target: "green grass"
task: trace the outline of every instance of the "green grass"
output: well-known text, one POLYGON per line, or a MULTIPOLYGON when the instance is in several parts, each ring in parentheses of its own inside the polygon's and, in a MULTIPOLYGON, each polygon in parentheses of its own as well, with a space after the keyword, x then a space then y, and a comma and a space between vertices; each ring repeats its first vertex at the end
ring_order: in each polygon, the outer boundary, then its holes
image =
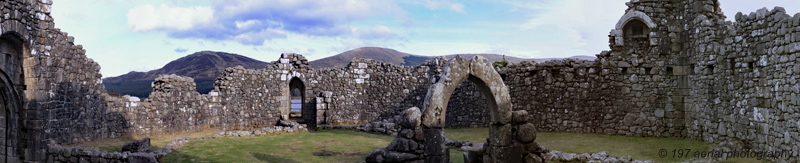
MULTIPOLYGON (((362 162, 366 155, 378 148, 385 148, 394 137, 344 130, 323 130, 317 133, 310 133, 306 132, 252 137, 232 137, 191 141, 182 148, 161 159, 166 162, 362 162)), ((561 133, 545 133, 539 132, 536 141, 550 149, 579 154, 584 153, 596 153, 602 151, 607 151, 611 154, 622 156, 630 154, 634 160, 653 160, 659 162, 677 162, 689 160, 685 158, 662 158, 658 156, 658 151, 663 148, 670 152, 674 149, 690 149, 694 152, 711 149, 713 145, 698 141, 679 138, 649 138, 593 134, 561 133)), ((446 137, 452 140, 464 140, 472 142, 484 142, 489 128, 447 128, 445 132, 446 137)), ((72 145, 72 146, 95 147, 108 151, 118 151, 123 144, 134 140, 132 137, 122 139, 111 139, 72 145)), ((220 131, 205 131, 203 132, 155 136, 151 137, 154 149, 159 148, 178 137, 192 136, 196 137, 216 133, 220 131)), ((451 162, 463 162, 462 152, 452 149, 450 151, 451 162)), ((734 158, 726 162, 767 162, 763 160, 734 158)))
POLYGON ((389 136, 342 130, 325 130, 317 133, 307 133, 307 132, 257 137, 232 137, 213 139, 191 141, 182 148, 162 158, 163 162, 362 162, 366 155, 378 148, 385 148, 393 138, 389 136), (330 156, 316 156, 324 154, 330 156))
MULTIPOLYGON (((713 145, 699 141, 680 138, 649 138, 611 135, 595 134, 563 133, 552 133, 538 132, 536 142, 552 150, 557 150, 565 152, 581 154, 584 153, 596 153, 602 151, 607 151, 611 154, 622 156, 629 155, 636 160, 653 160, 659 162, 680 162, 690 160, 686 157, 680 158, 663 158, 659 157, 658 153, 660 149, 666 149, 670 155, 673 149, 691 149, 691 153, 712 149, 713 145)), ((453 129, 445 129, 445 136, 452 140, 464 140, 472 142, 486 142, 486 137, 488 134, 488 128, 457 128, 453 129)), ((454 150, 450 150, 451 162, 463 162, 463 157, 462 152, 454 150)), ((762 162, 764 160, 733 158, 726 161, 729 162, 762 162)))
MULTIPOLYGON (((96 140, 91 142, 84 142, 64 146, 75 146, 93 148, 98 148, 99 150, 113 152, 119 152, 124 144, 146 137, 146 136, 137 136, 128 136, 121 138, 96 140)), ((206 130, 206 131, 187 133, 169 134, 150 136, 151 140, 151 150, 155 150, 163 147, 168 143, 174 140, 179 137, 201 137, 207 135, 218 133, 221 132, 218 130, 206 130)))

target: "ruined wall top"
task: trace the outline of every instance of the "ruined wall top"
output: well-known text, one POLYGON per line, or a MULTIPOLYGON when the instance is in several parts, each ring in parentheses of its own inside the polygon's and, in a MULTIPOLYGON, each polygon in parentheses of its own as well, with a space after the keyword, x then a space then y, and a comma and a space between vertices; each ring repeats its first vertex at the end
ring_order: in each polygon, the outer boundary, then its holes
POLYGON ((175 75, 174 73, 170 75, 162 75, 156 78, 154 82, 152 83, 153 93, 161 93, 182 92, 187 92, 196 91, 196 85, 193 78, 189 77, 175 75))
POLYGON ((308 61, 303 55, 294 53, 282 53, 280 58, 276 61, 272 62, 272 64, 266 67, 268 68, 275 69, 288 70, 292 70, 304 72, 308 71, 311 68, 308 61))

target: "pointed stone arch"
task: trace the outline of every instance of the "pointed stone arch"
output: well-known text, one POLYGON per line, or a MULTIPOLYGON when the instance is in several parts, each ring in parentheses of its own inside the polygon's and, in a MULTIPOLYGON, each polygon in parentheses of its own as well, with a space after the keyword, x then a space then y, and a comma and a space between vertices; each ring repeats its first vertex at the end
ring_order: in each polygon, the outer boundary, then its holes
POLYGON ((5 162, 16 162, 22 159, 22 149, 20 144, 25 142, 21 128, 23 128, 23 117, 19 116, 23 110, 26 100, 23 95, 26 90, 25 82, 27 77, 33 74, 25 74, 25 69, 31 69, 32 65, 23 61, 31 56, 28 52, 28 46, 24 38, 20 33, 13 30, 3 30, 5 31, 0 37, 0 147, 2 147, 0 154, 0 161, 5 162))
POLYGON ((425 134, 424 143, 426 147, 425 152, 426 162, 448 162, 448 151, 444 144, 445 140, 443 127, 445 126, 446 112, 447 105, 451 96, 458 85, 465 80, 469 80, 477 85, 482 93, 486 96, 489 108, 490 133, 487 137, 486 154, 491 160, 521 160, 523 154, 517 155, 512 154, 506 155, 491 154, 499 151, 503 151, 509 147, 513 141, 511 132, 505 132, 500 130, 511 130, 512 108, 508 87, 503 82, 501 77, 493 67, 488 59, 478 56, 474 57, 471 61, 461 56, 457 56, 450 60, 445 66, 444 72, 440 78, 435 84, 431 85, 425 99, 421 118, 422 122, 423 132, 425 134))
POLYGON ((293 120, 311 127, 316 127, 317 121, 317 109, 315 105, 315 97, 309 84, 308 81, 304 80, 305 74, 295 71, 289 71, 280 79, 283 81, 283 85, 281 89, 283 97, 279 111, 283 120, 293 120), (293 104, 297 106, 297 103, 292 102, 293 98, 293 94, 299 88, 300 98, 300 116, 290 116, 292 111, 291 108, 293 104))
POLYGON ((385 148, 378 149, 369 154, 366 159, 367 162, 414 162, 418 161, 431 162, 449 162, 448 150, 445 144, 444 128, 447 104, 454 91, 459 84, 466 80, 472 81, 487 98, 489 109, 489 133, 483 146, 478 145, 470 149, 482 149, 465 152, 465 158, 478 159, 473 161, 496 162, 519 162, 523 160, 543 163, 541 147, 535 141, 535 126, 528 122, 529 115, 525 110, 513 111, 508 88, 504 83, 500 75, 493 67, 489 60, 483 57, 477 56, 469 60, 461 56, 457 56, 448 61, 441 76, 429 88, 421 111, 416 106, 403 111, 403 117, 399 122, 402 128, 394 140, 385 148))
POLYGON ((433 128, 444 128, 446 107, 453 92, 458 85, 465 80, 469 80, 475 83, 486 97, 489 102, 490 124, 506 124, 510 122, 511 118, 512 104, 511 105, 508 89, 503 82, 501 77, 491 65, 490 61, 484 57, 476 56, 470 61, 463 57, 459 56, 450 60, 446 66, 443 74, 439 80, 429 88, 424 103, 422 119, 424 127, 433 128))
MULTIPOLYGON (((632 21, 638 21, 642 23, 649 29, 653 30, 657 28, 657 24, 653 22, 649 16, 643 12, 634 10, 632 10, 627 12, 619 19, 615 26, 615 29, 611 31, 611 34, 614 38, 616 46, 623 46, 625 41, 624 35, 625 31, 624 30, 627 24, 632 21)), ((645 33, 645 35, 652 35, 649 33, 645 33)))

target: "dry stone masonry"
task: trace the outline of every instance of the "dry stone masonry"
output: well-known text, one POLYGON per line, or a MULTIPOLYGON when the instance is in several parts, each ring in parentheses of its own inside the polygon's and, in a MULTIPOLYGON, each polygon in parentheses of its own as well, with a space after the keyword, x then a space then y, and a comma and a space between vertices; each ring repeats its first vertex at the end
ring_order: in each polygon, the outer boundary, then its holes
POLYGON ((532 162, 544 162, 543 154, 546 150, 534 141, 536 129, 533 124, 528 122, 529 114, 524 110, 513 111, 507 87, 502 81, 501 77, 486 58, 477 56, 468 61, 459 55, 446 63, 443 75, 431 86, 425 98, 424 107, 422 111, 416 107, 409 108, 405 111, 401 120, 402 129, 393 141, 385 148, 381 148, 369 154, 366 159, 367 162, 449 162, 449 149, 446 144, 443 127, 445 126, 446 110, 450 98, 456 88, 465 80, 469 80, 479 87, 479 91, 488 99, 490 125, 486 143, 475 146, 464 153, 465 162, 532 162))
MULTIPOLYGON (((594 61, 562 60, 539 63, 525 62, 496 68, 478 58, 475 65, 463 57, 449 65, 446 58, 434 58, 417 67, 401 66, 365 59, 354 59, 346 68, 312 69, 303 55, 286 53, 263 69, 228 68, 218 77, 213 91, 207 94, 197 94, 192 78, 169 75, 160 76, 153 84, 153 93, 144 100, 128 96, 116 97, 107 94, 102 84, 99 64, 87 58, 81 45, 76 45, 72 37, 56 28, 50 15, 52 0, 9 0, 0 2, 0 52, 6 56, 0 68, 0 96, 0 147, 0 162, 42 162, 49 158, 61 161, 95 157, 94 152, 62 148, 57 145, 132 135, 152 135, 218 129, 229 131, 252 131, 279 126, 282 120, 304 122, 310 129, 322 125, 362 125, 376 123, 371 129, 398 132, 396 142, 377 154, 385 159, 447 161, 441 127, 488 126, 494 131, 482 148, 476 146, 470 158, 488 158, 488 162, 519 156, 527 161, 541 160, 543 151, 529 150, 511 156, 495 152, 520 148, 533 149, 528 136, 508 134, 508 130, 522 130, 611 134, 618 135, 691 138, 712 143, 741 142, 743 148, 762 151, 796 151, 790 161, 797 161, 800 141, 800 82, 800 14, 789 15, 780 7, 736 14, 735 21, 726 21, 717 0, 631 0, 624 14, 609 33, 609 51, 600 52, 594 61), (302 117, 290 117, 290 88, 302 89, 302 117), (420 107, 420 125, 405 125, 406 108, 420 107), (440 97, 426 99, 428 92, 443 92, 440 97), (527 121, 514 121, 513 115, 527 115, 527 121), (495 73, 489 79, 480 76, 495 73)), ((116 155, 97 155, 117 161, 124 161, 116 155)))

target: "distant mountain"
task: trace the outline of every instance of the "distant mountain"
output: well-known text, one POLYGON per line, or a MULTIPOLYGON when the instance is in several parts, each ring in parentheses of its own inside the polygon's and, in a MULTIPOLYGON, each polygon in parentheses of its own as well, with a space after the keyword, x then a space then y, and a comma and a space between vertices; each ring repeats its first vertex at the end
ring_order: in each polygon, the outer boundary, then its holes
MULTIPOLYGON (((343 67, 347 66, 353 58, 361 58, 382 61, 399 65, 404 65, 405 61, 405 58, 409 58, 409 56, 414 56, 410 54, 397 51, 393 49, 374 47, 363 47, 354 49, 332 56, 316 60, 309 62, 310 66, 313 68, 319 69, 324 68, 343 67)), ((429 58, 423 56, 415 56, 416 57, 420 57, 429 58)))
MULTIPOLYGON (((213 85, 217 76, 227 67, 234 67, 240 65, 249 69, 261 69, 267 66, 269 63, 236 54, 222 52, 204 51, 200 51, 186 56, 170 62, 161 68, 146 72, 130 72, 120 76, 104 78, 103 83, 108 91, 117 93, 130 95, 144 98, 148 96, 151 90, 151 84, 156 77, 162 74, 173 74, 187 76, 194 78, 197 85, 198 92, 202 93, 206 93, 213 89, 213 85)), ((333 56, 312 61, 309 63, 311 67, 318 69, 338 67, 345 67, 354 58, 363 58, 386 62, 399 65, 412 66, 416 66, 434 57, 414 55, 386 48, 372 47, 363 47, 344 52, 333 56)), ((468 58, 471 58, 477 55, 483 56, 492 61, 502 61, 504 56, 497 54, 457 54, 468 58)), ((516 63, 527 60, 539 62, 561 58, 551 58, 529 59, 505 56, 507 62, 516 63)), ((591 60, 595 58, 590 56, 574 56, 568 58, 574 58, 591 60)), ((447 58, 454 58, 456 54, 444 56, 447 58)))
POLYGON ((510 63, 518 63, 522 61, 527 61, 534 60, 536 59, 529 59, 519 58, 511 56, 506 56, 498 54, 454 54, 450 55, 446 55, 445 57, 448 58, 452 58, 458 55, 460 55, 466 58, 471 58, 475 56, 482 56, 488 59, 493 62, 500 61, 502 61, 504 56, 506 60, 506 61, 510 63))
POLYGON ((213 89, 213 84, 217 76, 227 67, 234 67, 240 65, 249 69, 260 69, 266 67, 268 63, 241 55, 222 52, 202 51, 191 54, 170 62, 161 68, 145 72, 130 72, 120 76, 104 78, 103 83, 108 91, 123 94, 127 94, 140 97, 147 97, 151 89, 150 83, 158 76, 162 74, 173 74, 191 77, 196 80, 198 93, 206 93, 213 89))
MULTIPOLYGON (((363 47, 344 52, 333 56, 312 61, 309 63, 311 67, 319 69, 323 68, 344 67, 354 58, 364 58, 387 62, 399 65, 412 66, 416 66, 421 64, 425 61, 435 57, 429 56, 420 56, 397 51, 393 49, 374 47, 363 47)), ((446 58, 452 58, 458 55, 468 58, 471 58, 475 56, 482 56, 494 62, 497 61, 502 61, 504 56, 499 54, 453 54, 451 55, 445 55, 446 58)), ((529 59, 510 56, 505 56, 506 61, 513 63, 517 63, 523 61, 532 61, 541 62, 558 59, 564 59, 562 58, 529 58, 529 59)), ((574 56, 568 58, 574 58, 588 60, 592 60, 596 57, 588 56, 574 56)))
POLYGON ((532 60, 537 61, 535 62, 539 63, 551 60, 555 60, 571 58, 572 59, 589 60, 593 60, 597 58, 593 56, 577 55, 579 56, 573 56, 565 58, 537 58, 532 60))

